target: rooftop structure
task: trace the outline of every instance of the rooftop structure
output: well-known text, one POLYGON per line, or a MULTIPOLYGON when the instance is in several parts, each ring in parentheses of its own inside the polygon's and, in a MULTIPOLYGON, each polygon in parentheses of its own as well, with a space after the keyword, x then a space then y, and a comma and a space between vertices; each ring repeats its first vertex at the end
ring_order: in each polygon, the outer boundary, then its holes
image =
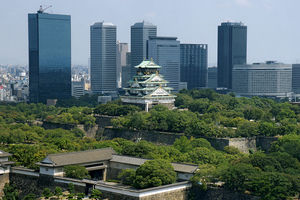
POLYGON ((140 105, 144 106, 146 111, 154 105, 161 104, 165 105, 170 109, 174 107, 175 96, 171 94, 172 88, 167 86, 168 83, 160 73, 159 75, 160 66, 156 64, 151 60, 145 60, 135 67, 137 71, 133 78, 129 82, 129 87, 123 89, 126 91, 125 96, 122 96, 121 99, 123 103, 127 103, 140 105))

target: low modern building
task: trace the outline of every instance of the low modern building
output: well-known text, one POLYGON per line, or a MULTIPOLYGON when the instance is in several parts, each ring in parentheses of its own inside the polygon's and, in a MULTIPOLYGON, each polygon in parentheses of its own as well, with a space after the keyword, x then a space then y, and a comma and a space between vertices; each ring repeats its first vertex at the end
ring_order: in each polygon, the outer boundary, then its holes
MULTIPOLYGON (((100 180, 104 181, 107 179, 117 179, 119 173, 124 169, 136 169, 145 162, 150 159, 145 159, 128 156, 117 155, 115 151, 111 148, 104 148, 100 149, 90 150, 85 151, 65 153, 53 154, 48 155, 44 160, 39 163, 37 163, 40 167, 40 174, 43 175, 58 177, 64 177, 64 167, 70 165, 77 165, 84 166, 88 170, 92 180, 98 181, 100 180)), ((177 174, 177 179, 181 181, 186 181, 190 179, 198 169, 197 165, 184 164, 178 163, 172 163, 173 168, 177 174)))
POLYGON ((268 61, 265 63, 255 63, 251 65, 235 65, 232 71, 233 81, 232 79, 233 86, 232 90, 239 95, 244 96, 259 96, 282 97, 287 97, 291 93, 292 89, 292 65, 277 63, 273 61, 268 61))
POLYGON ((79 81, 72 81, 72 96, 76 98, 78 98, 84 95, 85 93, 84 94, 85 90, 85 81, 83 78, 79 81))
POLYGON ((156 64, 152 61, 145 61, 141 62, 138 66, 135 66, 137 72, 136 74, 129 83, 129 87, 125 88, 125 95, 120 97, 123 103, 134 104, 142 106, 146 111, 153 106, 159 104, 165 105, 170 109, 174 108, 175 97, 177 96, 171 94, 172 88, 168 87, 168 83, 160 73, 160 70, 162 67, 156 64))

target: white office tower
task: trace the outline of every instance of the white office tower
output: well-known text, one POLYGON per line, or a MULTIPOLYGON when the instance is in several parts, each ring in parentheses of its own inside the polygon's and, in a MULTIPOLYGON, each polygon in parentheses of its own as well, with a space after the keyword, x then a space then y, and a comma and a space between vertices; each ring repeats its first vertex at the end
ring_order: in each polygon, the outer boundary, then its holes
POLYGON ((116 94, 117 88, 117 84, 116 75, 117 71, 116 58, 116 26, 111 23, 98 22, 90 27, 90 44, 91 74, 91 87, 92 93, 97 94, 116 94))

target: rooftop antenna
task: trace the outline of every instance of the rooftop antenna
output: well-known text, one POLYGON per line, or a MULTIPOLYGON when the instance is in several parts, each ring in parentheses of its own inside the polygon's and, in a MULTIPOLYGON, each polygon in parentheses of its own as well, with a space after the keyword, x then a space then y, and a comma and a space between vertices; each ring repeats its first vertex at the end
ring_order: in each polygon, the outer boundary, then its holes
POLYGON ((52 7, 52 5, 50 5, 45 8, 44 9, 42 5, 40 5, 40 7, 38 11, 36 12, 40 13, 44 13, 45 9, 46 11, 47 9, 52 7))

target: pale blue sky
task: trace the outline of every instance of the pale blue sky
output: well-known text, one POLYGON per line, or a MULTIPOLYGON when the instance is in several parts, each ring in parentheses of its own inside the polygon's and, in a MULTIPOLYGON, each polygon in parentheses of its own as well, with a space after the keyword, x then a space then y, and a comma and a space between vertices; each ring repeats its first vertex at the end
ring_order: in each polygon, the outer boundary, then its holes
POLYGON ((241 21, 248 26, 248 63, 259 62, 267 60, 275 60, 287 63, 300 63, 300 0, 146 0, 27 0, 0 0, 0 64, 28 64, 27 18, 27 14, 38 10, 40 4, 45 5, 53 5, 47 12, 61 14, 70 14, 72 21, 72 64, 83 64, 87 65, 89 54, 89 26, 95 22, 100 21, 112 22, 117 26, 118 40, 130 43, 130 26, 138 21, 147 20, 157 25, 158 29, 158 35, 163 36, 177 36, 182 43, 204 43, 208 44, 209 50, 209 61, 210 65, 215 64, 217 59, 217 26, 223 21, 241 21))

